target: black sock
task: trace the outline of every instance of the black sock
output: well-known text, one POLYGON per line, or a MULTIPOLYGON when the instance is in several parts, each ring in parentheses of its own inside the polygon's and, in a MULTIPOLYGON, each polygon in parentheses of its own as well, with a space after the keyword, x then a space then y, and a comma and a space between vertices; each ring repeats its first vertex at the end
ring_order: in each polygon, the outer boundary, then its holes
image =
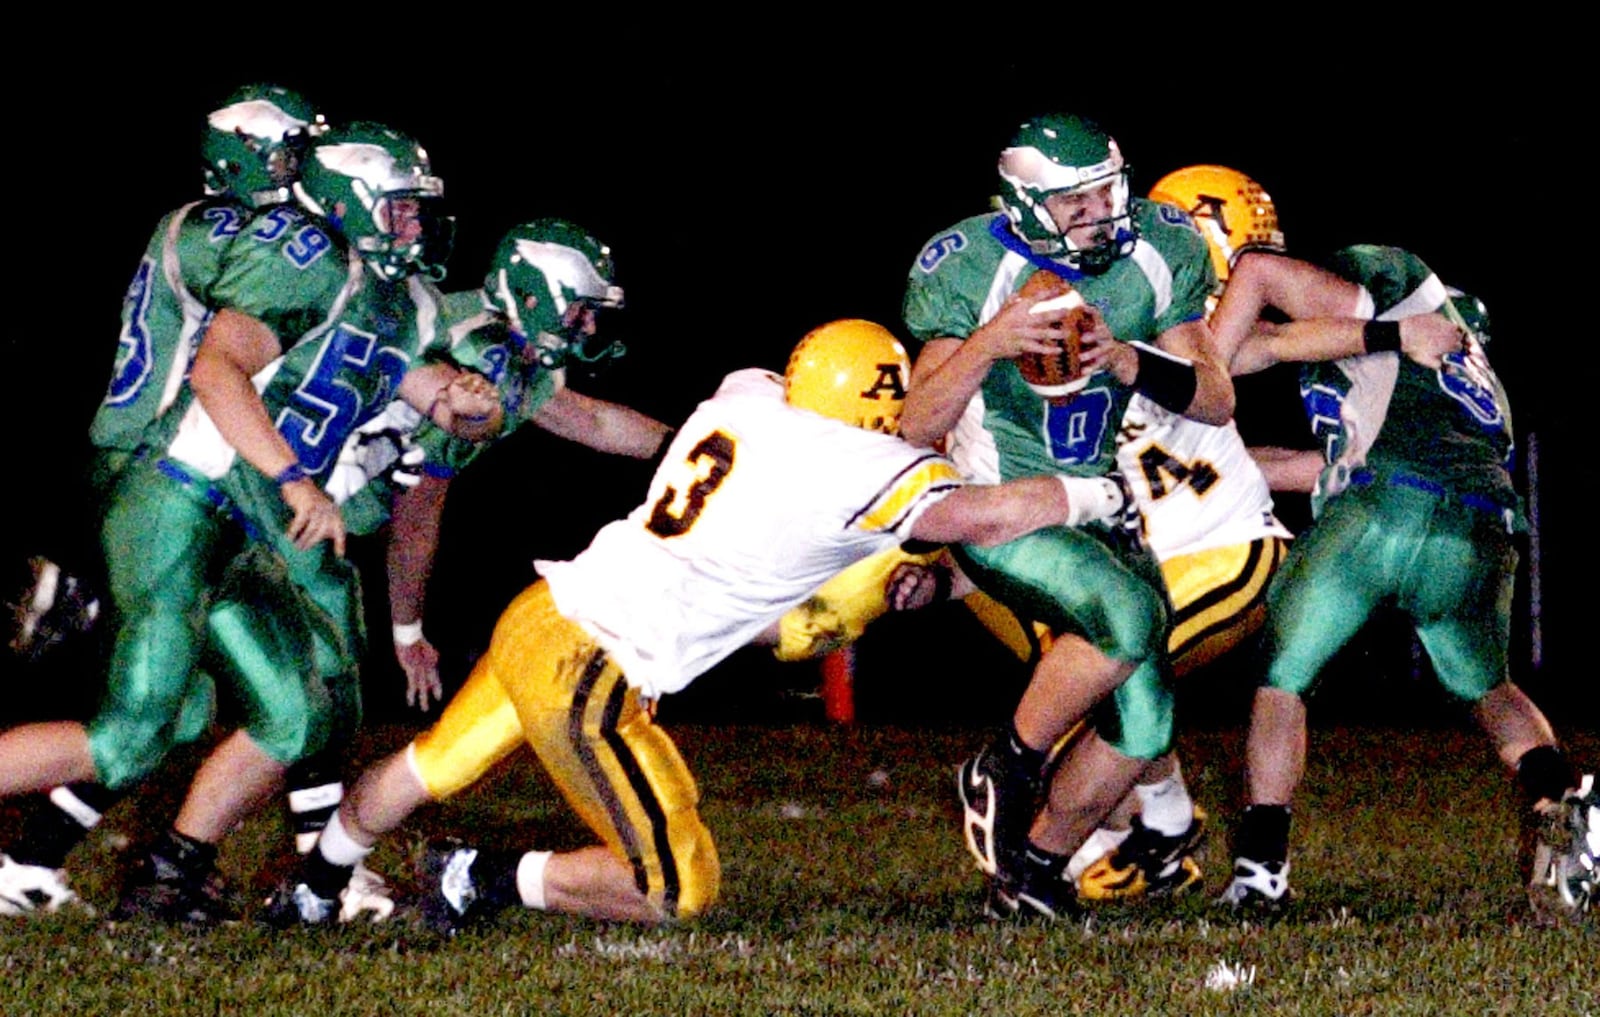
POLYGON ((523 854, 516 851, 480 851, 472 866, 471 876, 483 903, 490 910, 497 910, 522 904, 521 894, 517 886, 517 873, 523 854))
POLYGON ((1521 756, 1516 765, 1516 774, 1519 784, 1530 799, 1530 804, 1541 799, 1560 801, 1567 792, 1578 785, 1578 778, 1573 768, 1560 749, 1551 744, 1530 749, 1521 756))
POLYGON ((99 822, 102 816, 123 795, 95 782, 79 782, 55 788, 48 796, 42 794, 35 797, 16 849, 7 852, 18 862, 58 869, 63 867, 67 856, 99 822))
POLYGON ((292 765, 286 776, 286 784, 291 826, 297 849, 303 853, 308 851, 341 803, 344 789, 338 775, 340 771, 336 761, 324 753, 292 765))
POLYGON ((169 829, 151 849, 149 856, 156 878, 164 881, 179 880, 195 885, 200 884, 214 870, 218 851, 215 845, 186 836, 175 829, 169 829))
POLYGON ((1290 810, 1288 806, 1272 805, 1253 805, 1246 808, 1235 838, 1235 856, 1258 862, 1286 862, 1290 822, 1290 810))
POLYGON ((1002 748, 997 754, 998 758, 1004 760, 1009 770, 1019 777, 1036 783, 1045 765, 1047 754, 1045 750, 1035 749, 1026 744, 1013 726, 1001 744, 1002 748))
POLYGON ((319 849, 313 849, 303 860, 301 868, 301 879, 311 891, 319 897, 329 900, 336 899, 349 883, 355 865, 338 865, 327 859, 319 849))

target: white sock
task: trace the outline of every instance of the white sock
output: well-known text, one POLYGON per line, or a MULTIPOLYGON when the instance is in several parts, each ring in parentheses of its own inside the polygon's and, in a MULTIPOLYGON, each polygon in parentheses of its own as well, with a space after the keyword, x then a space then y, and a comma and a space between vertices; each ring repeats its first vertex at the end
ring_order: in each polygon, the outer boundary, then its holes
POLYGON ((1174 775, 1152 785, 1137 785, 1135 789, 1141 804, 1141 820, 1146 827, 1158 833, 1169 836, 1176 836, 1185 832, 1193 820, 1193 803, 1180 776, 1174 775))
POLYGON ((323 858, 332 864, 343 867, 353 867, 370 854, 373 849, 355 842, 342 823, 340 815, 336 812, 331 818, 321 834, 317 847, 323 858))
POLYGON ((1075 884, 1086 870, 1098 860, 1114 851, 1129 834, 1131 830, 1113 830, 1105 828, 1100 828, 1093 831, 1069 860, 1066 867, 1066 874, 1069 880, 1075 884))
POLYGON ((516 874, 517 889, 523 903, 527 908, 543 910, 546 906, 544 882, 545 869, 554 852, 526 852, 519 861, 516 874))

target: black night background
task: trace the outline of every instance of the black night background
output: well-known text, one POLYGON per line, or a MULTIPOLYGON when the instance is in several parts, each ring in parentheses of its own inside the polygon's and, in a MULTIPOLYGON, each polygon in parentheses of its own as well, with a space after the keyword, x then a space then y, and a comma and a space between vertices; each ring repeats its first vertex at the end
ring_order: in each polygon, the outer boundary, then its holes
MULTIPOLYGON (((933 49, 830 43, 779 55, 758 45, 648 46, 587 37, 579 50, 491 42, 472 52, 457 32, 451 56, 386 69, 364 60, 281 58, 246 44, 223 63, 108 56, 44 62, 56 70, 14 84, 31 94, 26 123, 13 125, 10 201, 18 331, 5 335, 2 377, 14 395, 7 562, 66 525, 83 435, 112 363, 121 294, 158 217, 201 192, 196 148, 204 114, 239 83, 268 79, 306 92, 333 120, 376 119, 416 136, 431 153, 459 224, 447 290, 477 286, 499 234, 519 220, 553 214, 579 221, 614 249, 629 306, 611 324, 631 353, 604 376, 573 383, 675 422, 738 366, 781 367, 788 349, 808 328, 835 317, 872 317, 904 335, 898 312, 905 272, 933 232, 987 207, 998 149, 1028 113, 1060 109, 1094 116, 1120 141, 1141 194, 1165 172, 1191 163, 1225 163, 1256 177, 1275 199, 1291 251, 1312 258, 1354 241, 1400 245, 1419 253, 1447 282, 1482 297, 1493 316, 1492 360, 1512 395, 1520 447, 1519 487, 1536 444, 1542 602, 1538 643, 1532 638, 1526 568, 1519 587, 1515 671, 1560 727, 1594 726, 1592 667, 1579 665, 1589 544, 1580 520, 1579 381, 1586 328, 1565 308, 1586 306, 1577 149, 1583 146, 1551 67, 1531 54, 1479 64, 1477 37, 1413 53, 1299 61, 1284 44, 1270 73, 1164 61, 1147 77, 1125 62, 1088 74, 1022 46, 977 63, 936 59, 933 49)), ((457 681, 505 601, 532 577, 531 558, 576 553, 597 524, 630 508, 645 487, 645 471, 525 433, 487 454, 455 487, 426 617, 457 681)), ((955 607, 885 624, 862 644, 863 719, 935 723, 1010 708, 985 671, 1008 668, 955 607)), ((1381 626, 1341 662, 1349 680, 1312 701, 1312 718, 1412 722, 1438 713, 1443 695, 1414 675, 1408 639, 1381 626)), ((682 711, 716 717, 796 705, 788 691, 815 683, 808 665, 779 666, 748 649, 688 691, 682 711)), ((1306 444, 1292 376, 1272 374, 1241 384, 1238 419, 1247 441, 1306 444)), ((381 574, 372 571, 366 589, 376 603, 369 711, 397 714, 399 674, 387 660, 381 574)), ((1219 704, 1239 704, 1237 674, 1215 679, 1219 704)), ((1303 525, 1304 506, 1290 500, 1285 519, 1303 525)))

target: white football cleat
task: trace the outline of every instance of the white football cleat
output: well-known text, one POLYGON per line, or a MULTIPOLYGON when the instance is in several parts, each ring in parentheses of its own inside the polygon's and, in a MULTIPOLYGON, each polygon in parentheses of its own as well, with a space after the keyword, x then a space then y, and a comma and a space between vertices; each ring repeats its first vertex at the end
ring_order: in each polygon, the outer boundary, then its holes
POLYGON ((0 854, 0 915, 19 916, 37 912, 51 913, 79 899, 67 885, 64 871, 18 862, 4 854, 0 854))
POLYGON ((1584 776, 1577 790, 1568 794, 1562 801, 1539 809, 1541 827, 1535 845, 1532 876, 1528 889, 1530 902, 1536 915, 1542 918, 1562 918, 1583 922, 1590 911, 1600 885, 1600 793, 1593 774, 1584 776))
POLYGON ((1290 866, 1288 861, 1259 863, 1247 858, 1240 857, 1235 859, 1232 879, 1219 898, 1220 902, 1238 910, 1252 910, 1275 911, 1287 904, 1289 899, 1289 878, 1290 866))

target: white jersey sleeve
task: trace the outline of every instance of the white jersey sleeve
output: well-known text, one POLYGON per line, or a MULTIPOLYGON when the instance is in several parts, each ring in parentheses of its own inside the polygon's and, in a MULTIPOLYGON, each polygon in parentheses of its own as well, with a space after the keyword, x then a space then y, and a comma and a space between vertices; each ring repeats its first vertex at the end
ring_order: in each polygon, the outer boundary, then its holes
POLYGON ((1136 393, 1126 411, 1118 446, 1118 466, 1129 484, 1144 520, 1146 541, 1160 562, 1179 555, 1245 543, 1268 536, 1291 537, 1290 532, 1275 518, 1270 489, 1232 422, 1219 426, 1207 425, 1176 414, 1136 393))
POLYGON ((744 644, 848 565, 904 540, 922 513, 962 483, 953 465, 935 453, 788 406, 780 377, 763 370, 736 371, 680 428, 650 486, 647 499, 626 518, 604 526, 587 549, 570 562, 537 562, 561 612, 595 637, 647 699, 678 690, 744 644))

